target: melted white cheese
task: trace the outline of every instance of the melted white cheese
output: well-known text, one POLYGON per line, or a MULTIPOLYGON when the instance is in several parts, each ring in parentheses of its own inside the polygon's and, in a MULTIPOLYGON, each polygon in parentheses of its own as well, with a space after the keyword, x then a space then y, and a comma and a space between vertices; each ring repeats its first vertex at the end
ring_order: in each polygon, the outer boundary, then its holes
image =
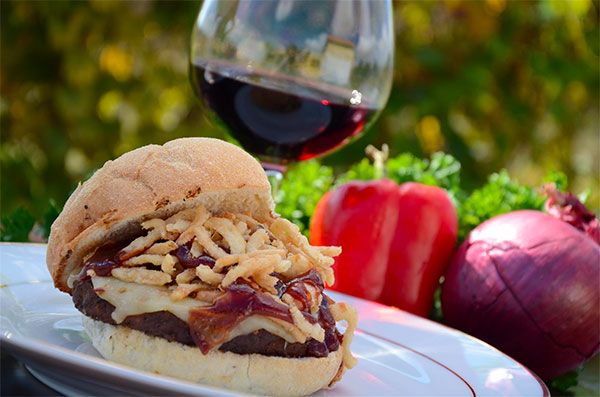
POLYGON ((247 318, 239 324, 230 332, 229 339, 230 340, 238 336, 246 335, 258 330, 263 329, 270 333, 278 336, 290 343, 298 342, 289 332, 280 325, 272 321, 267 317, 259 315, 255 315, 247 318))
POLYGON ((189 316, 189 310, 194 307, 205 306, 208 304, 191 298, 185 298, 179 301, 172 301, 170 297, 170 292, 166 287, 145 285, 121 281, 112 277, 92 277, 92 281, 94 289, 98 296, 112 304, 116 308, 111 315, 115 322, 120 323, 128 316, 136 315, 160 311, 168 311, 187 323, 189 316))
MULTIPOLYGON (((136 315, 161 311, 168 311, 187 323, 189 319, 189 310, 194 307, 210 305, 208 303, 187 297, 178 301, 171 300, 169 290, 163 286, 152 286, 120 281, 112 277, 92 277, 93 287, 98 296, 116 307, 111 316, 116 323, 121 323, 126 317, 136 315)), ((246 335, 258 330, 263 329, 292 343, 298 341, 290 333, 280 325, 264 316, 256 315, 248 318, 243 321, 230 332, 229 340, 241 335, 246 335)))

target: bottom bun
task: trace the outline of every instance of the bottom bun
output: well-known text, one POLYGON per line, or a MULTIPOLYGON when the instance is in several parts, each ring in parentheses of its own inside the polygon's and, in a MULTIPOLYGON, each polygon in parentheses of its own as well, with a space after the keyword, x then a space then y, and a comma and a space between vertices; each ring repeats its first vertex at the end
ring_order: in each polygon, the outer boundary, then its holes
POLYGON ((95 347, 106 359, 143 370, 204 384, 232 389, 253 394, 270 395, 306 395, 328 386, 337 374, 342 362, 342 348, 323 358, 293 358, 273 357, 256 354, 241 355, 229 352, 212 351, 205 355, 199 349, 145 334, 124 326, 114 326, 84 316, 83 324, 95 347))

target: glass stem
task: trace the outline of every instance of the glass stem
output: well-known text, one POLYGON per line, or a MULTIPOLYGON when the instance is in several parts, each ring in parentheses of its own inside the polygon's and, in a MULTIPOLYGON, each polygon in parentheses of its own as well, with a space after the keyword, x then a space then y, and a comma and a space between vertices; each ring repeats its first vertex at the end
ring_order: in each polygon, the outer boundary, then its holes
POLYGON ((268 178, 272 188, 272 196, 274 200, 276 200, 279 189, 283 175, 286 169, 285 165, 274 164, 265 162, 261 162, 262 165, 268 178))

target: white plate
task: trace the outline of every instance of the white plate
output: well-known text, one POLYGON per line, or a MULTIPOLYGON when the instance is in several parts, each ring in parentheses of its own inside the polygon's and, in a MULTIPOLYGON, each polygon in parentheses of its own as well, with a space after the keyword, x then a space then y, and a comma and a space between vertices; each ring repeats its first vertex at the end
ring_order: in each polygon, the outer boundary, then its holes
MULTIPOLYGON (((360 362, 331 390, 325 390, 316 394, 327 396, 439 395, 450 396, 496 395, 549 396, 548 391, 544 384, 526 368, 494 348, 468 335, 425 319, 379 304, 329 291, 329 295, 335 300, 350 302, 359 310, 360 318, 352 349, 360 362)), ((25 363, 40 380, 57 390, 69 395, 93 394, 98 395, 132 394, 157 395, 232 395, 230 391, 191 383, 136 370, 104 360, 92 346, 81 325, 81 315, 74 307, 69 296, 54 289, 45 264, 46 245, 22 244, 0 244, 0 299, 1 303, 0 334, 2 345, 25 363)))

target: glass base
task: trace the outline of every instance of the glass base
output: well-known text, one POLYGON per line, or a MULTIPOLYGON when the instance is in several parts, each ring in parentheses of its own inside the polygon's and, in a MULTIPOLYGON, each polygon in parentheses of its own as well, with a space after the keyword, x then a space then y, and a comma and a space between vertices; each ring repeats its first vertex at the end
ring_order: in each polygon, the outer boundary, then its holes
POLYGON ((275 201, 277 201, 277 196, 279 189, 286 167, 285 165, 276 164, 264 162, 261 162, 267 176, 271 185, 272 191, 272 196, 275 201))

